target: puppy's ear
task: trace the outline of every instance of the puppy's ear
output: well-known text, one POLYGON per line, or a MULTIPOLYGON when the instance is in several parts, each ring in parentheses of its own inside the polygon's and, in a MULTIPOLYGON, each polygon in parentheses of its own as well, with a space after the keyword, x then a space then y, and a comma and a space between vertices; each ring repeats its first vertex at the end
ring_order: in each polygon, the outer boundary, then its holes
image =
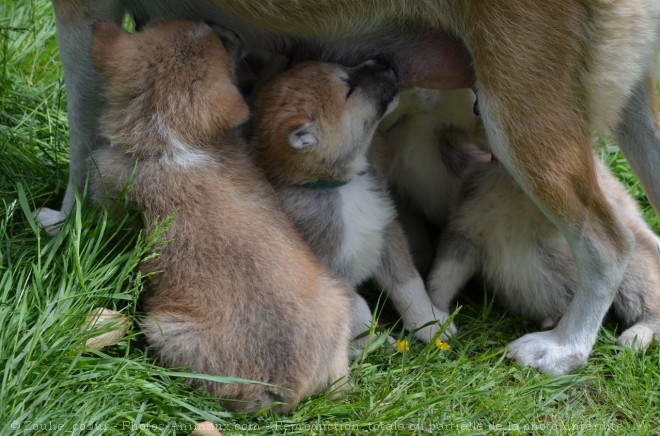
POLYGON ((238 65, 240 61, 242 49, 242 45, 239 38, 237 34, 227 29, 221 27, 216 24, 212 23, 208 23, 209 25, 221 39, 225 48, 229 55, 232 60, 234 66, 238 65))
POLYGON ((95 22, 92 27, 92 58, 96 66, 103 72, 113 72, 113 66, 120 62, 120 58, 124 56, 126 48, 123 46, 129 42, 129 34, 118 25, 110 22, 95 22))
POLYGON ((319 141, 319 131, 317 123, 313 121, 309 121, 299 124, 290 131, 288 138, 289 145, 296 151, 308 151, 317 145, 319 141))

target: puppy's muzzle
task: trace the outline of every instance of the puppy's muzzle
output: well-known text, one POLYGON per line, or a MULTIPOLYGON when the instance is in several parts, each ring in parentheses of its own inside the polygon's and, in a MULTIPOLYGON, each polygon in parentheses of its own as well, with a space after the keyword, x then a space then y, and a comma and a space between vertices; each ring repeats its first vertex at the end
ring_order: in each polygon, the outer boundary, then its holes
POLYGON ((352 70, 351 75, 352 80, 359 86, 363 88, 366 95, 377 104, 379 116, 383 116, 387 112, 390 105, 398 95, 397 78, 394 69, 387 63, 381 60, 369 60, 357 66, 352 70))

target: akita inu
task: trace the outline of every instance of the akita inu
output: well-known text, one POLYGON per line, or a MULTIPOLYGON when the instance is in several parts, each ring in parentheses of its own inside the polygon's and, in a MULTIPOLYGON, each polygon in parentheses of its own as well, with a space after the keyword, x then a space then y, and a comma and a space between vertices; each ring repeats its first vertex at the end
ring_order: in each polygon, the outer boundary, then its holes
POLYGON ((92 48, 94 60, 105 79, 106 104, 101 117, 101 130, 111 146, 96 152, 94 165, 99 169, 94 191, 97 199, 116 198, 128 185, 127 200, 143 213, 148 231, 161 220, 174 215, 165 236, 168 242, 158 255, 140 265, 143 273, 156 272, 144 297, 147 316, 142 322, 149 344, 165 365, 203 373, 250 379, 267 384, 234 384, 194 381, 240 411, 251 412, 279 402, 277 409, 286 413, 303 398, 348 375, 348 350, 350 290, 329 276, 279 208, 272 188, 249 158, 245 144, 234 127, 248 119, 248 108, 233 82, 233 63, 218 35, 205 23, 180 20, 147 27, 143 32, 128 34, 115 24, 105 23, 95 26, 92 48))
MULTIPOLYGON (((448 316, 432 307, 421 278, 415 268, 384 179, 375 171, 368 158, 369 146, 379 121, 397 105, 398 97, 394 71, 379 61, 368 61, 354 68, 319 62, 303 63, 285 72, 256 90, 253 96, 253 139, 256 161, 276 189, 282 207, 325 265, 353 287, 372 277, 387 293, 402 317, 404 326, 411 330, 418 329, 415 336, 426 342, 430 341, 439 329, 437 321, 444 322, 448 316)), ((373 319, 365 300, 358 296, 353 319, 353 335, 363 333, 373 319)))
MULTIPOLYGON (((539 322, 543 328, 552 328, 567 311, 578 285, 578 271, 568 243, 558 229, 524 193, 497 161, 473 163, 464 179, 460 204, 450 215, 445 230, 441 236, 436 260, 428 279, 428 287, 432 301, 441 309, 449 310, 451 300, 472 276, 478 274, 495 287, 497 295, 511 311, 539 322)), ((618 337, 618 344, 640 348, 650 344, 654 334, 660 334, 660 240, 646 224, 634 200, 603 164, 597 159, 596 172, 600 186, 611 205, 634 235, 635 246, 612 306, 616 314, 629 328, 618 337)))
POLYGON ((657 212, 660 208, 660 136, 654 94, 653 67, 660 36, 660 3, 656 0, 519 0, 511 1, 387 0, 285 0, 273 1, 251 0, 139 0, 131 1, 53 0, 68 96, 71 149, 70 180, 60 211, 42 209, 38 217, 45 226, 62 220, 72 209, 75 191, 82 193, 89 169, 85 162, 90 151, 108 146, 99 134, 98 101, 100 78, 90 59, 91 23, 104 19, 120 23, 127 9, 140 24, 159 17, 188 17, 213 22, 236 32, 247 48, 294 52, 302 45, 314 47, 320 58, 352 66, 369 59, 382 58, 394 65, 401 83, 426 87, 475 87, 488 140, 499 161, 567 239, 579 271, 579 282, 569 308, 554 330, 529 334, 511 345, 516 360, 545 372, 566 373, 586 362, 602 320, 616 294, 633 249, 635 237, 611 207, 598 185, 591 150, 591 134, 594 129, 612 130, 657 212))

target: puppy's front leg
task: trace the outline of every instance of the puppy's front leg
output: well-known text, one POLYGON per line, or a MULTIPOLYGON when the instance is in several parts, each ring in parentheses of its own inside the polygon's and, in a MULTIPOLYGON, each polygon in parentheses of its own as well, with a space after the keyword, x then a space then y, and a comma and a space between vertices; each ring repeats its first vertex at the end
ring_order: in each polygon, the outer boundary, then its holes
POLYGON ((62 222, 73 208, 76 193, 83 195, 90 170, 90 151, 103 145, 98 133, 98 113, 100 106, 100 75, 91 63, 91 51, 92 23, 99 21, 110 21, 120 24, 124 10, 120 0, 96 1, 53 0, 57 26, 57 36, 63 67, 68 100, 68 114, 70 137, 70 171, 68 183, 60 211, 43 208, 37 211, 36 217, 42 226, 51 234, 57 234, 62 222))
POLYGON ((450 303, 473 275, 477 273, 479 268, 479 254, 475 245, 468 239, 458 233, 445 233, 440 241, 435 261, 427 280, 427 285, 430 297, 434 305, 444 311, 449 313, 450 303))
MULTIPOLYGON (((449 318, 449 314, 433 306, 428 296, 422 279, 414 265, 405 236, 398 222, 394 221, 385 229, 385 246, 383 250, 380 263, 374 276, 377 283, 384 288, 403 320, 404 327, 409 330, 420 329, 414 334, 417 338, 425 342, 430 342, 443 324, 449 318), (433 323, 423 328, 427 323, 433 323)), ((455 332, 455 328, 452 322, 443 334, 444 339, 455 332)))

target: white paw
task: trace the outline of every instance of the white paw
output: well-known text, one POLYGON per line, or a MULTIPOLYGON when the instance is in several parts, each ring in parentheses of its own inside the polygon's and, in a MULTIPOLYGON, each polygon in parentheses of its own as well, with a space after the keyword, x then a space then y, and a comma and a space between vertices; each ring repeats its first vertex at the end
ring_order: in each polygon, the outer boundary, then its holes
POLYGON ((506 357, 515 359, 520 364, 526 366, 531 366, 546 374, 555 375, 559 375, 571 373, 576 369, 585 364, 590 352, 591 347, 581 347, 574 345, 563 345, 557 338, 554 330, 528 334, 511 343, 506 357))
POLYGON ((65 213, 47 208, 39 208, 34 213, 35 218, 38 222, 50 236, 54 236, 58 234, 61 228, 63 223, 67 216, 65 213))
POLYGON ((442 330, 440 337, 444 341, 456 333, 457 330, 455 324, 452 322, 447 323, 450 316, 448 313, 433 306, 433 312, 431 316, 425 320, 421 319, 413 326, 404 326, 409 330, 414 330, 426 324, 426 326, 416 331, 414 335, 417 339, 425 343, 428 343, 432 341, 438 332, 442 330))
POLYGON ((619 345, 632 348, 636 350, 640 350, 648 346, 653 339, 654 333, 649 327, 640 324, 636 324, 624 331, 618 338, 616 342, 619 345))

